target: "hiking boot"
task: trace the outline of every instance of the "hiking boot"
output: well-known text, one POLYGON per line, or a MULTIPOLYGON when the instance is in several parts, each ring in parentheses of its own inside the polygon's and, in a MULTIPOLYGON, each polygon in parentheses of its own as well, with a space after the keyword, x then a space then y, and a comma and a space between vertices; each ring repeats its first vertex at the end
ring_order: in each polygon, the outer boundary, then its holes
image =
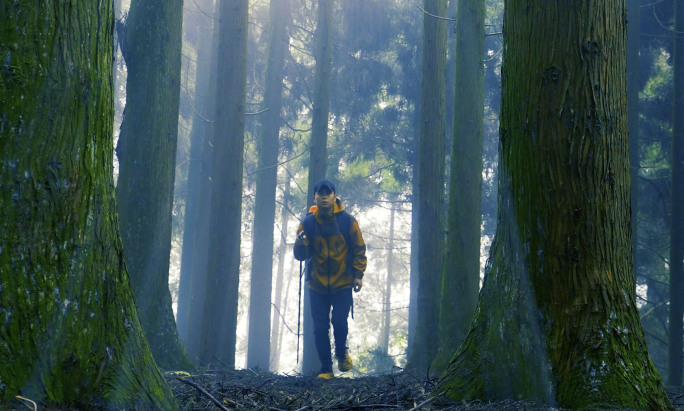
POLYGON ((334 375, 332 371, 320 371, 317 376, 317 378, 321 379, 325 379, 328 380, 334 378, 334 375))
POLYGON ((339 357, 337 358, 338 362, 338 369, 342 372, 346 372, 351 370, 353 365, 352 359, 349 354, 350 353, 346 352, 343 357, 339 357))

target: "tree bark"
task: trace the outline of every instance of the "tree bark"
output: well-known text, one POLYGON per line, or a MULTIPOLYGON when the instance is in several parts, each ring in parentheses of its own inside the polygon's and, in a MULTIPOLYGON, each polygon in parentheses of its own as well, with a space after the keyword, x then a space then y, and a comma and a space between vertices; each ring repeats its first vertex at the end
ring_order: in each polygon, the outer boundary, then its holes
POLYGON ((424 18, 423 49, 418 166, 419 190, 418 204, 419 280, 417 296, 417 308, 416 331, 412 351, 407 363, 407 368, 428 369, 436 354, 438 345, 434 343, 439 325, 440 284, 444 252, 445 162, 446 46, 446 21, 434 16, 446 16, 447 0, 424 0, 424 18))
POLYGON ((571 409, 672 409, 659 377, 649 358, 635 302, 631 241, 629 169, 626 104, 625 9, 623 0, 594 2, 507 0, 505 5, 499 188, 498 226, 474 321, 469 333, 440 382, 440 389, 452 398, 477 398, 489 400, 520 398, 571 409))
POLYGON ((0 161, 0 289, 0 398, 5 401, 19 394, 35 401, 80 408, 130 408, 177 409, 173 395, 156 366, 138 319, 123 256, 112 171, 113 162, 112 38, 114 21, 111 1, 85 2, 76 7, 65 1, 49 2, 25 1, 0 4, 0 52, 4 60, 0 81, 0 151, 3 157, 0 161))
POLYGON ((148 0, 133 0, 126 24, 125 57, 128 70, 126 93, 127 99, 117 149, 119 161, 119 174, 117 189, 122 238, 125 249, 125 256, 140 320, 158 365, 165 369, 187 369, 193 367, 178 337, 168 284, 169 264, 171 245, 172 215, 180 84, 182 1, 177 0, 161 3, 148 0))
POLYGON ((194 112, 190 137, 189 163, 187 182, 187 194, 185 203, 183 227, 183 240, 176 319, 179 335, 183 342, 190 358, 196 363, 198 359, 199 335, 195 326, 202 321, 195 320, 201 317, 203 290, 206 280, 206 268, 209 208, 211 188, 210 175, 212 153, 213 116, 215 112, 215 104, 216 54, 217 37, 214 28, 214 0, 207 0, 197 3, 201 11, 207 13, 201 21, 198 31, 199 40, 195 70, 196 74, 193 104, 194 112))
POLYGON ((244 146, 248 18, 248 0, 226 0, 219 3, 219 34, 217 68, 217 85, 214 145, 212 167, 212 186, 209 240, 210 244, 207 266, 207 278, 202 319, 200 363, 205 364, 219 364, 232 369, 235 365, 235 357, 240 257, 244 146))
POLYGON ((627 55, 626 59, 627 69, 627 89, 630 165, 631 200, 632 245, 634 258, 635 276, 639 276, 640 262, 638 247, 638 241, 639 175, 640 163, 639 128, 639 95, 640 83, 639 79, 640 57, 640 0, 626 0, 628 18, 627 33, 627 55))
POLYGON ((270 322, 273 262, 275 202, 277 179, 279 143, 279 134, 281 122, 280 116, 282 105, 283 71, 285 55, 289 43, 285 25, 289 18, 289 0, 271 0, 270 5, 270 31, 264 95, 264 109, 262 127, 258 143, 258 169, 256 177, 255 209, 252 254, 252 273, 250 289, 250 297, 247 366, 268 369, 270 360, 270 322))
POLYGON ((448 225, 445 261, 442 278, 439 329, 439 348, 431 368, 437 372, 443 371, 454 353, 466 336, 477 303, 480 275, 480 245, 482 214, 482 154, 484 107, 484 29, 485 7, 484 0, 459 0, 456 17, 455 86, 453 136, 451 156, 448 225))

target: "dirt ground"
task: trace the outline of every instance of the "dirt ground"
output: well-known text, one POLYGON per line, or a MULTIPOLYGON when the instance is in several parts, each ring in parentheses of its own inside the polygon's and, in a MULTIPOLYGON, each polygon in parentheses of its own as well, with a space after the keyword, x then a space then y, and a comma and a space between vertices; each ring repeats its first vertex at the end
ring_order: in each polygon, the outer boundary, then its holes
MULTIPOLYGON (((183 410, 208 410, 231 409, 254 410, 379 410, 387 409, 408 410, 546 410, 561 410, 523 401, 507 401, 488 403, 478 401, 458 403, 441 398, 428 397, 437 380, 404 372, 389 375, 354 378, 337 377, 331 380, 324 380, 298 375, 282 375, 248 369, 231 371, 217 371, 207 370, 191 376, 165 374, 183 410)), ((670 397, 677 410, 684 410, 684 388, 669 390, 670 397)))
MULTIPOLYGON (((489 403, 480 401, 456 402, 428 396, 438 380, 424 376, 420 377, 408 372, 399 372, 387 375, 347 378, 343 375, 330 380, 320 380, 316 378, 298 375, 284 375, 255 370, 244 369, 240 370, 204 370, 192 375, 184 373, 164 373, 182 410, 264 410, 273 411, 286 410, 290 411, 335 410, 418 410, 537 411, 548 410, 561 411, 563 409, 537 405, 530 402, 509 400, 489 403)), ((17 399, 7 402, 0 402, 0 411, 38 410, 43 411, 80 411, 84 409, 102 409, 98 406, 86 407, 64 407, 45 404, 37 404, 30 400, 17 399)), ((676 410, 684 410, 684 387, 667 390, 676 410)))

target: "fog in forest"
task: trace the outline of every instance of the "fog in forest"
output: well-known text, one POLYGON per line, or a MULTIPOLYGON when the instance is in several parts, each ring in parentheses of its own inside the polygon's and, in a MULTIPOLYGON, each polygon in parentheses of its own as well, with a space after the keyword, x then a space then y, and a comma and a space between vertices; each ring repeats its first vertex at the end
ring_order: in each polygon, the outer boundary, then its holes
MULTIPOLYGON (((348 0, 335 3, 333 14, 329 115, 327 134, 327 164, 322 175, 336 183, 338 197, 359 223, 367 248, 368 264, 361 293, 355 294, 348 346, 355 359, 354 376, 393 372, 406 366, 410 344, 409 334, 412 268, 418 270, 411 251, 418 239, 411 234, 418 149, 417 145, 420 86, 420 55, 423 11, 418 1, 348 0)), ((668 369, 668 321, 670 266, 671 111, 673 70, 672 43, 665 34, 670 33, 671 1, 642 6, 640 57, 638 78, 639 114, 638 130, 629 132, 639 136, 637 182, 631 185, 637 196, 635 265, 637 302, 651 358, 664 377, 668 369)), ((291 0, 289 14, 275 18, 285 20, 286 47, 279 71, 282 96, 279 120, 277 163, 266 166, 277 168, 273 230, 270 371, 285 373, 301 373, 302 339, 297 337, 298 324, 304 324, 304 301, 298 301, 300 266, 291 253, 298 225, 313 202, 308 193, 309 159, 316 63, 315 54, 316 2, 291 0), (295 347, 300 346, 299 364, 295 347)), ((184 3, 178 139, 173 210, 173 231, 168 280, 176 314, 187 223, 199 217, 188 214, 188 202, 192 197, 201 202, 198 180, 191 181, 192 167, 203 161, 192 148, 203 141, 199 123, 214 124, 212 103, 217 62, 212 47, 216 47, 216 11, 211 0, 197 0, 184 3)), ((259 163, 259 141, 268 109, 264 105, 270 34, 269 1, 249 1, 249 31, 247 49, 246 98, 239 257, 239 290, 235 350, 235 368, 247 368, 248 334, 257 177, 263 170, 259 163)), ((497 179, 503 2, 487 1, 485 29, 479 273, 483 279, 497 218, 497 179)), ((437 238, 446 236, 452 153, 454 98, 454 58, 456 1, 449 1, 447 40, 445 160, 444 186, 444 219, 434 234, 437 238)), ((115 137, 118 133, 126 100, 126 66, 119 51, 115 65, 116 91, 115 137)), ((116 18, 125 23, 128 5, 124 2, 116 18)))
POLYGON ((675 410, 684 403, 684 74, 684 1, 344 0, 119 0, 92 2, 0 2, 0 409, 196 409, 204 407, 278 409, 366 408, 487 409, 615 409, 675 410))

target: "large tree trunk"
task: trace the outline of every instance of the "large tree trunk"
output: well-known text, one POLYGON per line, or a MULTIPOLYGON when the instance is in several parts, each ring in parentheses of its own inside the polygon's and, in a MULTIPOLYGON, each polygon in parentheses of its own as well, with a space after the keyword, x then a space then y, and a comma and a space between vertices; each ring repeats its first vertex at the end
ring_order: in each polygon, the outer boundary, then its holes
POLYGON ((670 267, 670 304, 669 327, 669 376, 668 381, 670 385, 677 386, 682 385, 682 350, 684 303, 684 120, 683 107, 681 103, 684 98, 684 40, 681 35, 684 28, 684 0, 675 0, 675 34, 674 67, 674 113, 672 153, 671 216, 670 267))
POLYGON ((76 7, 63 1, 50 2, 17 2, 0 5, 0 52, 4 59, 0 83, 0 153, 0 336, 0 398, 7 400, 19 394, 34 400, 84 408, 148 408, 171 409, 176 407, 172 394, 156 366, 139 323, 123 258, 112 173, 113 165, 112 44, 113 18, 111 1, 85 2, 76 7))
POLYGON ((419 280, 417 298, 417 308, 416 331, 411 354, 407 363, 407 368, 424 369, 429 367, 437 351, 437 345, 434 341, 439 325, 440 284, 444 252, 445 160, 446 47, 446 21, 433 16, 446 16, 447 0, 424 0, 424 8, 428 14, 424 15, 423 51, 418 166, 419 189, 418 206, 419 280))
POLYGON ((507 0, 504 21, 504 64, 502 72, 502 96, 498 228, 472 328, 439 384, 449 397, 487 399, 522 398, 570 409, 656 409, 671 408, 660 379, 649 358, 635 302, 631 244, 629 168, 625 82, 625 9, 623 0, 594 2, 507 0))
POLYGON ((127 98, 117 149, 120 165, 117 192, 125 256, 140 320, 158 365, 166 369, 182 369, 193 367, 178 337, 168 282, 172 229, 172 215, 180 84, 182 1, 176 0, 159 3, 149 0, 133 0, 127 21, 125 55, 128 71, 126 92, 127 98))
MULTIPOLYGON (((319 180, 326 176, 327 158, 327 143, 328 121, 330 101, 330 84, 332 65, 332 23, 333 0, 318 0, 317 19, 317 26, 315 36, 315 55, 316 61, 314 87, 314 95, 308 180, 307 203, 314 198, 313 185, 319 180)), ((303 289, 303 338, 302 373, 308 375, 316 373, 320 367, 313 336, 313 323, 310 310, 309 295, 308 291, 303 289)))
POLYGON ((439 372, 443 371, 454 353, 466 336, 477 302, 480 276, 480 245, 482 214, 482 153, 484 106, 484 30, 485 0, 459 0, 456 20, 455 87, 454 119, 450 171, 450 182, 446 255, 442 279, 439 330, 439 348, 431 369, 439 372))
POLYGON ((289 43, 286 31, 286 23, 289 19, 289 0, 270 0, 270 25, 269 48, 266 66, 266 74, 264 96, 264 107, 267 111, 261 115, 263 119, 261 133, 258 142, 258 170, 256 176, 256 186, 253 243, 252 250, 252 274, 250 288, 250 300, 247 366, 268 369, 270 360, 270 324, 274 234, 275 201, 277 178, 277 165, 279 148, 280 114, 282 105, 283 69, 287 47, 289 43))
POLYGON ((226 0, 219 3, 219 36, 218 47, 215 128, 212 168, 212 187, 209 235, 210 245, 207 263, 207 278, 202 319, 200 362, 204 364, 212 363, 231 368, 235 367, 235 356, 240 256, 243 179, 247 46, 248 24, 248 0, 226 0))

